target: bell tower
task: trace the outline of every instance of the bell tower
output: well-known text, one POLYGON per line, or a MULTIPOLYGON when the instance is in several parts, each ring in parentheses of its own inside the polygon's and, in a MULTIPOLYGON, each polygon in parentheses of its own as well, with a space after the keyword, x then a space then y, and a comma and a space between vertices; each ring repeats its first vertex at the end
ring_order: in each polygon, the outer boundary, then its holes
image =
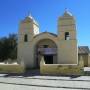
POLYGON ((38 34, 39 34, 39 25, 38 24, 31 15, 26 17, 25 18, 25 19, 20 22, 19 30, 18 37, 18 61, 20 62, 24 62, 25 66, 29 67, 33 67, 34 66, 33 53, 33 47, 32 43, 33 41, 33 37, 38 34))
POLYGON ((27 38, 27 41, 31 41, 35 35, 39 34, 39 25, 38 24, 31 15, 29 16, 28 16, 23 20, 20 22, 19 33, 20 38, 18 39, 22 42, 23 42, 25 41, 26 43, 25 38, 27 38))
POLYGON ((58 23, 58 41, 59 39, 58 45, 59 49, 58 50, 58 54, 59 52, 58 59, 59 57, 58 63, 63 64, 77 64, 78 63, 77 59, 78 60, 77 45, 76 30, 76 25, 75 20, 73 16, 69 11, 65 10, 64 14, 60 17, 59 16, 58 23))

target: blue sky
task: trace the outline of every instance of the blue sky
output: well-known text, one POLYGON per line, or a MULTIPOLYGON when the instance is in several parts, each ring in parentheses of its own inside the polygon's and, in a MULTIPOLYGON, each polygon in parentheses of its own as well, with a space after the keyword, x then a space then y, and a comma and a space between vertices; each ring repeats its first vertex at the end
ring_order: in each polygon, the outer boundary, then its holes
POLYGON ((8 33, 18 33, 19 24, 20 20, 24 19, 24 17, 26 17, 30 12, 32 15, 39 24, 40 26, 40 30, 41 32, 46 31, 46 30, 50 32, 57 33, 57 21, 58 17, 62 15, 66 7, 67 8, 68 8, 70 12, 74 15, 76 19, 77 29, 77 33, 78 45, 88 45, 90 48, 90 0, 0 0, 0 37, 7 36, 10 34, 8 33))

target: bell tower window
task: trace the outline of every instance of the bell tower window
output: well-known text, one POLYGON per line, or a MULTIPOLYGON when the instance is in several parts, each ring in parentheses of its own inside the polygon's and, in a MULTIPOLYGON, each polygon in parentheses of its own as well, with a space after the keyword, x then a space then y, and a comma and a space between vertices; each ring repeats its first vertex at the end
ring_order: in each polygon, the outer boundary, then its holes
POLYGON ((70 36, 69 32, 65 32, 65 40, 70 40, 70 36))
POLYGON ((27 42, 28 40, 28 35, 26 33, 24 36, 24 42, 27 42))

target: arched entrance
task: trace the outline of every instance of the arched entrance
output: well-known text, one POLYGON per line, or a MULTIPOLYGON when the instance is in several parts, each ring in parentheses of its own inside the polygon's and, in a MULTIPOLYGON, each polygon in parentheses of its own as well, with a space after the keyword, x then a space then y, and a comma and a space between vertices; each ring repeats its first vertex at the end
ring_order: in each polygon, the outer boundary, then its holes
POLYGON ((55 42, 49 39, 44 39, 42 40, 41 40, 36 44, 35 49, 35 57, 36 67, 39 67, 40 65, 40 61, 42 56, 43 56, 46 64, 56 64, 57 62, 57 46, 55 42))

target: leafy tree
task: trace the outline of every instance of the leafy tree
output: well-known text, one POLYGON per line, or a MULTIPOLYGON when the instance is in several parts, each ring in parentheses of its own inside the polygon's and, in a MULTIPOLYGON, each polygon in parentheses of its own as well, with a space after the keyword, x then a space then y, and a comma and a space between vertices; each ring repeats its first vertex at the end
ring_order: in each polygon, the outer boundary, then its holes
POLYGON ((8 39, 9 41, 9 50, 10 52, 8 57, 12 59, 12 60, 17 58, 17 35, 15 34, 10 34, 8 39))
POLYGON ((16 59, 17 57, 17 35, 15 34, 10 34, 9 37, 4 37, 0 39, 0 61, 2 61, 6 60, 10 58, 12 60, 16 59))
POLYGON ((8 41, 9 40, 5 37, 1 39, 1 51, 0 49, 1 60, 3 61, 8 58, 9 48, 8 41))

